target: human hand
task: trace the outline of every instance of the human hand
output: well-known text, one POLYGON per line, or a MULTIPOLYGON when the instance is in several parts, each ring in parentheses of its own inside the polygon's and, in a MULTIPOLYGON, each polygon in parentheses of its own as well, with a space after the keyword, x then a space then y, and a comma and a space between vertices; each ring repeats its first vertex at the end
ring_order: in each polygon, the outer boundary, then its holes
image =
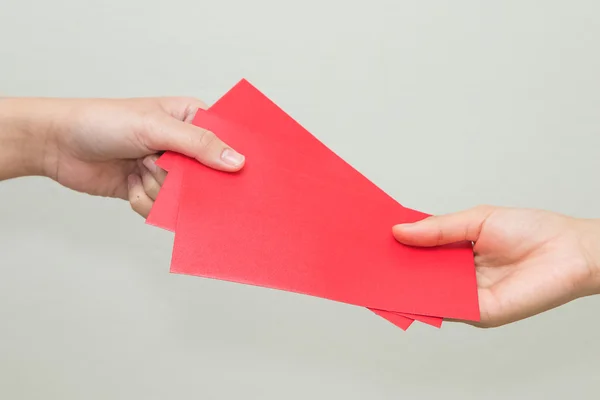
POLYGON ((225 171, 236 171, 243 167, 244 158, 210 132, 189 124, 198 108, 206 108, 205 104, 194 98, 145 98, 108 100, 100 99, 71 100, 53 99, 25 99, 28 104, 24 106, 31 114, 29 118, 43 134, 45 143, 43 167, 43 173, 68 188, 93 195, 113 197, 129 200, 134 210, 143 216, 147 216, 167 173, 154 164, 158 152, 168 150, 179 152, 191 157, 210 167, 225 171))
POLYGON ((416 223, 396 225, 392 230, 399 243, 415 246, 435 246, 468 240, 474 242, 475 261, 481 317, 481 322, 472 325, 483 327, 496 327, 523 319, 554 308, 581 297, 600 293, 600 222, 593 220, 576 219, 547 211, 482 206, 454 214, 430 217, 416 223))

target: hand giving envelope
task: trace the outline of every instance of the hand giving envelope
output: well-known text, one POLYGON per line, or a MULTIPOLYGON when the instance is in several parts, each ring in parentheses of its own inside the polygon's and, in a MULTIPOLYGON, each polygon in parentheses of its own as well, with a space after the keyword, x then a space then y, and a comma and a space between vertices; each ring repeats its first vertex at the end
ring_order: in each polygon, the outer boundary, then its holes
POLYGON ((193 123, 214 132, 222 139, 248 157, 242 172, 231 174, 212 170, 184 156, 166 152, 158 163, 170 172, 147 222, 176 232, 171 272, 227 280, 307 294, 366 307, 404 329, 415 319, 440 327, 443 317, 478 321, 479 314, 471 243, 433 248, 414 248, 398 244, 391 235, 391 228, 395 223, 416 221, 428 215, 403 207, 325 146, 248 82, 241 81, 207 111, 199 110, 193 123))

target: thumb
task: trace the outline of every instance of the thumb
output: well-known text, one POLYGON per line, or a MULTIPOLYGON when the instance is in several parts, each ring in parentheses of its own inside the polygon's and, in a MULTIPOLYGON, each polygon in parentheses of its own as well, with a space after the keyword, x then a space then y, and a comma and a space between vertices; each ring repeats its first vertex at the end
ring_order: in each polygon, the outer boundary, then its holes
POLYGON ((464 241, 478 241, 484 222, 496 208, 489 206, 479 206, 468 210, 456 213, 439 216, 433 216, 414 223, 397 225, 393 227, 393 233, 395 238, 401 243, 408 245, 426 247, 444 245, 464 241))
POLYGON ((164 118, 159 121, 158 127, 152 135, 152 139, 150 145, 157 151, 168 150, 180 153, 192 158, 209 167, 219 170, 233 172, 242 168, 245 161, 245 157, 237 152, 217 137, 214 133, 210 131, 173 118, 164 118))

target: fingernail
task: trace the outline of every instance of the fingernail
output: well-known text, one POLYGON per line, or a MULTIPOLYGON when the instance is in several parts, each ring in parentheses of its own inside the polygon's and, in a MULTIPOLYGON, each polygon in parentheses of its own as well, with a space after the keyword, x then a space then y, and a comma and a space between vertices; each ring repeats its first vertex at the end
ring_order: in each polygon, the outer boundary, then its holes
POLYGON ((143 159, 143 165, 150 171, 154 173, 157 172, 157 168, 156 163, 157 157, 155 156, 149 156, 143 159))
POLYGON ((128 176, 128 188, 130 189, 137 185, 139 179, 136 174, 134 176, 133 174, 128 176))
POLYGON ((236 167, 240 165, 244 162, 245 158, 244 156, 231 149, 228 148, 223 151, 221 155, 221 159, 226 163, 232 166, 236 167))

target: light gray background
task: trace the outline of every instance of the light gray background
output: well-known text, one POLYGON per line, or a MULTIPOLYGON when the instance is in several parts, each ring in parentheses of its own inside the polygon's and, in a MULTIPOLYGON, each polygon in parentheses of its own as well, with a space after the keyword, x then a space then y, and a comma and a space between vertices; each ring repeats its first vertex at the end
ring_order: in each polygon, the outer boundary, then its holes
MULTIPOLYGON (((108 97, 160 95, 194 95, 212 103, 242 76, 250 80, 316 135, 403 204, 431 213, 451 212, 483 203, 544 208, 579 216, 598 217, 600 121, 600 4, 596 1, 389 1, 173 0, 163 2, 135 0, 2 0, 0 7, 0 91, 5 95, 108 97)), ((0 399, 198 399, 227 398, 278 399, 518 398, 529 399, 598 398, 600 298, 588 298, 520 323, 490 331, 447 323, 442 330, 416 324, 405 333, 363 309, 316 298, 168 273, 172 234, 148 226, 121 201, 94 198, 70 192, 46 180, 33 178, 0 183, 0 399)))

